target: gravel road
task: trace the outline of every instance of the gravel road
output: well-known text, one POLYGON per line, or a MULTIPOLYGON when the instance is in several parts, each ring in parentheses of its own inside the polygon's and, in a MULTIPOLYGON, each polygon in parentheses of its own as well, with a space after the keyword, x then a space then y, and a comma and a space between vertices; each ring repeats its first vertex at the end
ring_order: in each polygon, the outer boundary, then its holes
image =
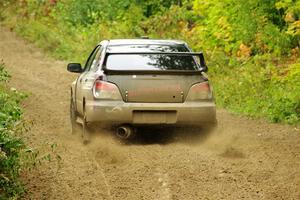
POLYGON ((12 77, 10 86, 31 94, 24 103, 25 115, 26 120, 33 125, 31 130, 25 135, 29 145, 40 151, 41 156, 50 152, 52 156, 51 162, 43 161, 40 166, 22 174, 23 179, 28 189, 25 199, 106 199, 111 200, 176 199, 180 200, 217 199, 300 199, 300 129, 292 126, 275 124, 271 124, 262 120, 254 120, 232 115, 223 110, 218 110, 219 128, 206 137, 202 131, 192 132, 185 130, 177 130, 174 134, 165 129, 143 130, 141 136, 129 143, 123 143, 111 135, 110 131, 105 130, 97 132, 89 145, 82 145, 78 135, 70 135, 69 112, 69 86, 75 76, 67 72, 65 62, 53 60, 34 46, 17 37, 15 34, 4 28, 0 28, 0 57, 5 63, 12 77), (61 160, 54 157, 60 155, 61 160))

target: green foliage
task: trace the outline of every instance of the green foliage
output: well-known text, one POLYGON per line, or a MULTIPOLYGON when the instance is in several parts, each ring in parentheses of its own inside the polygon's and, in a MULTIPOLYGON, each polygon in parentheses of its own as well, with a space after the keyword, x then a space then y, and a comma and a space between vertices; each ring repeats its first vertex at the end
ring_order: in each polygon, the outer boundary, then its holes
POLYGON ((58 20, 63 20, 73 26, 86 26, 94 24, 102 20, 113 20, 119 17, 122 13, 130 7, 131 1, 129 0, 122 1, 114 0, 89 0, 83 1, 73 0, 69 0, 67 5, 65 2, 59 2, 55 9, 54 16, 56 16, 58 20))
POLYGON ((6 71, 4 67, 4 63, 0 63, 0 82, 9 81, 7 80, 11 77, 10 76, 7 71, 6 71))
MULTIPOLYGON (((160 12, 165 11, 168 9, 173 5, 178 5, 178 6, 182 5, 183 2, 180 0, 135 0, 136 4, 140 6, 142 9, 143 10, 143 14, 147 17, 149 17, 158 13, 162 13, 160 12)), ((132 3, 134 3, 133 1, 132 3)))
POLYGON ((237 3, 231 0, 219 1, 215 0, 211 0, 206 3, 200 0, 194 2, 194 8, 198 15, 205 17, 200 23, 206 28, 205 37, 210 39, 214 42, 212 44, 210 40, 205 44, 210 47, 216 45, 225 50, 227 54, 232 55, 236 54, 239 49, 239 45, 242 43, 250 47, 253 54, 266 53, 273 53, 276 55, 284 55, 288 54, 290 49, 298 44, 293 43, 295 39, 284 33, 286 29, 286 23, 284 20, 284 14, 278 10, 276 8, 275 0, 269 1, 252 1, 242 0, 237 3))
POLYGON ((153 38, 172 38, 185 40, 197 51, 204 51, 210 68, 210 74, 214 83, 216 99, 219 106, 225 107, 232 111, 255 117, 265 117, 275 122, 299 123, 300 119, 299 114, 299 82, 295 75, 299 75, 300 15, 300 1, 284 0, 271 0, 267 1, 255 0, 250 1, 246 0, 235 1, 231 0, 136 0, 90 0, 86 1, 72 0, 47 0, 41 1, 27 0, 25 4, 18 4, 13 0, 6 0, 7 8, 5 13, 12 19, 7 18, 5 23, 15 26, 18 33, 47 51, 57 58, 83 62, 97 42, 103 39, 120 38, 133 38, 147 35, 153 38), (14 12, 8 10, 18 10, 14 12))
POLYGON ((270 56, 255 56, 243 65, 230 72, 224 70, 224 73, 231 73, 231 76, 227 76, 223 79, 214 79, 215 92, 218 94, 217 103, 221 106, 228 108, 236 112, 246 114, 253 117, 261 117, 265 116, 273 122, 284 122, 293 124, 299 122, 300 116, 300 85, 299 80, 300 66, 300 62, 280 69, 269 61, 270 56))
POLYGON ((21 151, 24 147, 24 144, 21 138, 18 136, 21 131, 22 133, 22 123, 20 123, 22 112, 19 106, 20 102, 25 96, 19 93, 15 89, 9 90, 6 87, 3 83, 3 81, 7 81, 9 77, 8 73, 5 71, 3 62, 0 65, 0 199, 6 199, 19 197, 24 191, 22 185, 18 179, 21 167, 21 163, 20 159, 21 155, 21 151))

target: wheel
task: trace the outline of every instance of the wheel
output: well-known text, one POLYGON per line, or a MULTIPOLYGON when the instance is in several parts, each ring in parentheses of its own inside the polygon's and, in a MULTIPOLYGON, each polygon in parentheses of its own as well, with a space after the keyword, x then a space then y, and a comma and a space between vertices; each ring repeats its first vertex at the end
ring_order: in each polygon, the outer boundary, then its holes
POLYGON ((80 125, 76 122, 77 118, 77 116, 78 116, 76 111, 75 108, 74 103, 71 97, 70 106, 70 115, 71 129, 71 133, 74 134, 78 133, 80 130, 80 125))

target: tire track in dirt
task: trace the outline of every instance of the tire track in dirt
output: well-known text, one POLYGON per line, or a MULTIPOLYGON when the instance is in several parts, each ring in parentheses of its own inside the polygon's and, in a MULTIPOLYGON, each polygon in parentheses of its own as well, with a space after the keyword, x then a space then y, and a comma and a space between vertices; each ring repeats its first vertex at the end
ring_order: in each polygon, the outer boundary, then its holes
POLYGON ((24 104, 26 120, 33 122, 33 127, 26 136, 29 144, 43 153, 49 152, 49 144, 57 144, 56 152, 60 155, 62 159, 60 164, 54 161, 46 163, 30 172, 24 173, 23 178, 27 185, 29 192, 25 198, 30 199, 151 199, 300 199, 300 135, 299 128, 283 125, 269 124, 261 120, 251 120, 241 117, 233 116, 224 111, 218 111, 218 116, 220 127, 210 137, 204 138, 203 133, 180 130, 171 134, 166 130, 148 130, 140 137, 130 143, 124 144, 110 136, 110 131, 100 131, 89 145, 85 146, 80 143, 79 136, 70 135, 69 116, 69 85, 76 77, 65 70, 66 63, 54 60, 47 57, 36 48, 20 39, 4 28, 0 28, 0 59, 3 59, 12 75, 11 86, 31 94, 24 104))

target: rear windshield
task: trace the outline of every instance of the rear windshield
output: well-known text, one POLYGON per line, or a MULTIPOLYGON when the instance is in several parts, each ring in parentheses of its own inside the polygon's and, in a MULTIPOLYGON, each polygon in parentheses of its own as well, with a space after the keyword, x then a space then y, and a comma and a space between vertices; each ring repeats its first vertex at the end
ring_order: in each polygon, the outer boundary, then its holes
MULTIPOLYGON (((199 70, 198 65, 197 65, 193 56, 179 55, 166 55, 144 54, 132 54, 128 55, 124 54, 112 54, 107 57, 106 64, 106 68, 110 70, 147 70, 151 71, 156 70, 199 70)), ((135 45, 133 46, 123 46, 109 47, 109 52, 188 52, 188 49, 184 45, 170 46, 164 45, 166 46, 158 45, 135 45)))

